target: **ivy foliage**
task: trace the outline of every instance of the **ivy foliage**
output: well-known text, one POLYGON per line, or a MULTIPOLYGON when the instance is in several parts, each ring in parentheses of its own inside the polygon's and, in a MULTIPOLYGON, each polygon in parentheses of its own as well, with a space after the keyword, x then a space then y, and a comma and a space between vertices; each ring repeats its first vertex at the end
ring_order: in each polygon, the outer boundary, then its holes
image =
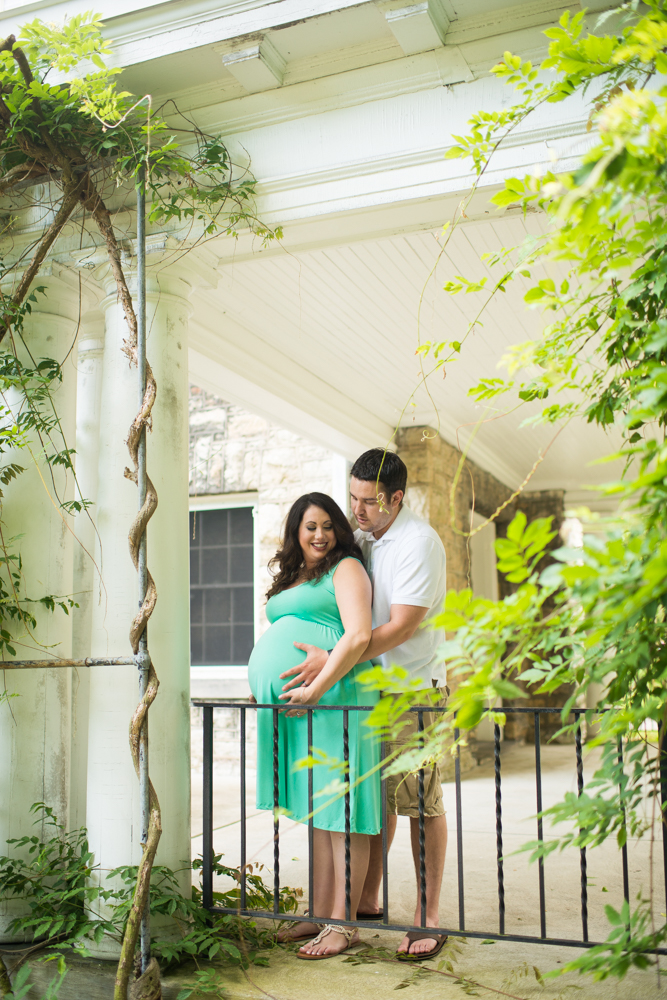
MULTIPOLYGON (((469 590, 449 593, 436 625, 453 633, 443 650, 450 671, 460 682, 450 702, 451 718, 440 725, 425 753, 435 753, 443 731, 453 724, 467 731, 487 715, 502 723, 503 713, 489 710, 498 697, 518 697, 517 678, 539 695, 569 683, 575 691, 563 709, 563 728, 574 729, 570 708, 592 686, 603 714, 596 743, 605 745, 599 768, 580 796, 571 793, 545 813, 569 831, 544 845, 527 845, 536 856, 568 847, 594 846, 613 836, 621 846, 628 837, 652 836, 664 821, 659 797, 661 745, 643 735, 667 724, 667 442, 667 85, 667 11, 664 0, 650 0, 645 4, 628 3, 589 32, 584 13, 566 13, 545 33, 550 40, 548 57, 539 68, 508 52, 492 72, 517 90, 520 102, 505 111, 475 115, 447 155, 468 158, 478 181, 505 137, 539 107, 575 98, 587 105, 592 145, 577 170, 559 172, 557 164, 509 179, 492 200, 501 209, 510 205, 545 213, 549 224, 543 236, 484 257, 503 272, 482 308, 519 276, 527 282, 526 307, 542 311, 543 329, 536 339, 515 345, 505 356, 506 376, 481 381, 469 391, 473 398, 528 408, 526 422, 561 426, 574 419, 614 429, 622 444, 606 457, 622 461, 623 475, 604 489, 624 504, 616 518, 598 519, 581 548, 555 550, 553 563, 541 572, 538 565, 557 527, 544 518, 529 524, 518 514, 497 546, 498 565, 516 591, 498 603, 478 598, 469 590), (551 261, 566 275, 559 282, 543 276, 551 261), (618 761, 618 740, 626 746, 625 766, 618 761)), ((590 950, 564 968, 581 969, 600 979, 651 963, 650 952, 667 938, 667 927, 649 892, 619 914, 608 908, 611 931, 606 946, 590 950)), ((420 350, 437 365, 448 362, 447 344, 426 344, 420 350)), ((449 294, 465 294, 474 284, 463 277, 445 287, 449 294)), ((578 512, 589 524, 597 520, 590 513, 578 512)))
MULTIPOLYGON (((109 66, 110 47, 102 38, 100 17, 87 13, 68 17, 61 26, 34 20, 0 42, 0 194, 11 195, 13 205, 49 205, 48 221, 31 246, 16 255, 13 246, 0 262, 0 278, 8 291, 0 294, 0 336, 15 359, 10 377, 19 377, 26 407, 8 407, 19 441, 23 430, 50 435, 48 405, 40 408, 40 385, 33 384, 42 374, 56 378, 63 359, 32 359, 28 339, 22 336, 22 319, 30 307, 30 294, 44 262, 69 222, 81 227, 81 246, 102 242, 128 328, 123 350, 131 364, 138 364, 138 324, 111 210, 122 208, 128 196, 134 204, 136 186, 145 191, 150 223, 177 230, 184 251, 216 233, 235 234, 241 225, 265 241, 279 235, 257 221, 251 202, 255 184, 247 169, 234 165, 220 137, 205 134, 172 106, 170 111, 179 124, 172 129, 147 95, 136 98, 116 86, 120 69, 109 66), (25 352, 33 362, 32 383, 18 365, 25 352), (21 419, 39 412, 40 427, 21 427, 21 419)), ((139 930, 139 920, 150 885, 150 872, 159 835, 159 805, 152 800, 149 832, 121 950, 115 996, 126 996, 139 930)), ((54 408, 53 419, 64 441, 45 457, 52 476, 56 466, 73 473, 72 454, 54 408)), ((157 386, 147 359, 145 404, 133 427, 137 434, 148 424, 157 386)), ((59 501, 69 513, 81 513, 87 505, 82 495, 73 501, 59 501)), ((24 445, 42 477, 38 459, 32 453, 29 433, 24 435, 24 445)), ((134 430, 127 441, 136 467, 134 430)), ((20 474, 18 464, 5 475, 20 474)))
MULTIPOLYGON (((7 1000, 22 1000, 36 995, 34 986, 30 981, 31 969, 29 965, 22 965, 15 974, 12 986, 8 993, 5 993, 7 1000)), ((66 964, 62 956, 56 956, 55 960, 57 964, 57 972, 48 984, 45 992, 41 995, 40 1000, 55 1000, 59 997, 61 987, 67 973, 66 964)))
MULTIPOLYGON (((34 359, 27 351, 27 363, 12 350, 0 353, 0 484, 0 505, 6 492, 30 464, 39 460, 44 462, 50 480, 46 486, 52 494, 55 502, 65 513, 73 514, 85 510, 91 503, 79 495, 76 499, 67 499, 62 493, 62 477, 57 476, 58 468, 74 476, 73 449, 67 447, 57 413, 53 404, 52 392, 62 381, 61 365, 52 359, 34 359)), ((34 642, 37 621, 30 606, 39 605, 49 611, 59 608, 67 614, 78 605, 70 596, 45 594, 37 599, 26 592, 20 549, 22 535, 7 537, 0 519, 0 654, 16 655, 15 642, 19 639, 34 642)), ((24 348, 23 325, 45 288, 39 287, 31 291, 22 304, 12 306, 12 338, 24 348)))
POLYGON ((40 802, 31 806, 31 812, 37 815, 36 824, 44 824, 45 834, 42 838, 36 834, 7 840, 12 852, 10 856, 0 856, 0 896, 4 899, 20 899, 27 904, 29 913, 15 917, 9 926, 10 932, 36 940, 86 954, 86 942, 100 942, 106 933, 116 936, 117 928, 113 922, 93 915, 99 904, 114 903, 116 892, 93 884, 92 878, 96 869, 84 829, 66 832, 48 805, 40 802))
POLYGON ((61 26, 37 20, 24 24, 18 37, 9 36, 0 47, 0 163, 4 171, 0 179, 0 191, 6 192, 27 179, 50 181, 61 187, 65 199, 69 190, 76 190, 78 201, 96 212, 96 202, 131 180, 144 168, 151 222, 163 224, 173 220, 196 219, 206 236, 218 231, 233 233, 241 221, 266 240, 280 234, 265 227, 255 218, 252 206, 254 180, 247 170, 235 167, 221 137, 205 134, 171 108, 185 127, 171 128, 147 96, 138 97, 116 87, 121 68, 108 66, 112 54, 109 43, 102 38, 102 16, 88 13, 71 16, 61 26))
MULTIPOLYGON (((211 913, 203 907, 201 888, 193 884, 191 898, 183 897, 178 885, 177 874, 164 866, 156 865, 152 870, 149 911, 174 920, 182 935, 178 938, 156 936, 152 941, 152 952, 165 968, 199 956, 210 961, 224 959, 245 968, 250 964, 265 965, 269 962, 262 953, 275 946, 274 932, 258 928, 255 921, 240 918, 235 914, 211 913)), ((240 908, 241 871, 221 864, 221 855, 213 855, 213 875, 225 877, 233 883, 230 889, 213 892, 213 905, 234 910, 240 908)), ((246 865, 246 904, 249 909, 273 910, 273 894, 261 878, 262 864, 246 865)), ((136 866, 124 866, 111 872, 109 878, 119 876, 125 890, 120 890, 114 916, 115 923, 123 927, 129 913, 138 870, 136 866)), ((282 886, 279 899, 279 912, 295 913, 302 890, 282 886)), ((194 859, 192 869, 198 872, 202 867, 201 859, 194 859)))
MULTIPOLYGON (((20 900, 27 905, 27 913, 14 917, 8 930, 32 942, 42 942, 49 960, 60 961, 59 970, 47 995, 55 997, 66 972, 63 956, 73 951, 86 957, 92 943, 99 944, 105 936, 121 942, 131 906, 138 866, 123 866, 108 873, 104 879, 89 847, 85 828, 67 832, 50 807, 40 801, 31 807, 36 824, 44 824, 46 833, 7 840, 12 853, 0 857, 0 898, 20 900), (104 885, 113 880, 113 888, 104 885)), ((188 961, 224 962, 243 968, 268 964, 267 952, 276 946, 274 931, 258 927, 256 922, 230 913, 211 913, 203 907, 201 887, 193 885, 189 898, 180 891, 177 873, 162 865, 152 868, 150 894, 150 913, 171 919, 170 935, 160 938, 159 930, 151 940, 152 951, 164 968, 188 961), (174 924, 180 934, 172 933, 174 924)), ((214 905, 234 910, 240 907, 241 871, 222 864, 221 855, 214 855, 214 874, 230 880, 230 888, 213 892, 214 905)), ((246 866, 246 902, 250 909, 273 909, 273 895, 262 879, 260 863, 246 866)), ((198 970, 190 987, 184 987, 183 997, 220 985, 216 969, 198 970)), ((301 890, 285 886, 280 889, 279 913, 296 913, 301 890)), ((15 996, 25 996, 30 989, 28 966, 23 966, 14 979, 15 996)), ((191 868, 199 872, 202 863, 197 858, 191 868)))
MULTIPOLYGON (((84 513, 91 505, 76 483, 74 448, 66 439, 52 395, 62 381, 62 359, 34 357, 24 326, 46 288, 36 285, 43 265, 68 223, 74 222, 106 247, 128 323, 128 345, 136 335, 136 321, 121 262, 121 254, 107 201, 113 198, 115 207, 128 195, 134 200, 134 187, 140 175, 145 186, 150 224, 169 227, 180 226, 179 236, 189 246, 216 233, 237 234, 240 227, 248 228, 264 242, 282 235, 258 222, 253 209, 254 181, 247 168, 235 165, 219 136, 205 134, 170 106, 177 127, 172 128, 147 96, 135 96, 117 87, 120 68, 111 66, 112 50, 102 36, 102 18, 89 12, 72 16, 59 25, 36 20, 23 24, 19 35, 0 40, 0 195, 11 201, 10 210, 49 207, 48 222, 32 244, 18 254, 12 240, 16 216, 4 219, 0 247, 0 342, 0 455, 7 460, 0 467, 0 501, 26 469, 35 464, 52 499, 64 516, 84 513)), ((26 594, 21 571, 20 537, 4 538, 0 514, 0 653, 15 655, 15 642, 28 638, 28 645, 40 645, 30 604, 36 602, 26 594)), ((36 598, 45 608, 68 611, 76 602, 61 594, 36 598)))

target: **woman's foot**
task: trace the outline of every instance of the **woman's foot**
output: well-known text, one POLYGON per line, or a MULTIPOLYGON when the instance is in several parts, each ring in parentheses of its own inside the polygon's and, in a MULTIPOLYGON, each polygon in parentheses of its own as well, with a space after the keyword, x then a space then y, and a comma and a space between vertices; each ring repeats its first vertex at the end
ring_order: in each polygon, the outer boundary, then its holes
POLYGON ((318 935, 321 940, 314 940, 298 949, 300 954, 311 956, 334 956, 345 951, 359 942, 360 938, 356 928, 350 929, 344 928, 348 933, 341 933, 332 927, 327 934, 318 935))
POLYGON ((306 921, 302 921, 279 930, 276 936, 278 943, 288 943, 317 936, 321 929, 321 925, 306 921))

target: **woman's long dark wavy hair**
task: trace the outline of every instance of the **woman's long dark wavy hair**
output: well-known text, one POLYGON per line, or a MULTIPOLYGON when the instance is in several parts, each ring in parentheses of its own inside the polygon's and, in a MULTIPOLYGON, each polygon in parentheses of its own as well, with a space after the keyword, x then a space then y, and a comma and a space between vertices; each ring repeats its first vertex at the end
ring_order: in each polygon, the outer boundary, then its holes
POLYGON ((352 529, 339 505, 328 495, 316 492, 303 495, 295 501, 287 515, 281 547, 269 563, 269 569, 275 578, 267 594, 267 599, 279 593, 295 583, 300 573, 305 581, 319 580, 346 556, 354 556, 363 563, 361 551, 355 540, 352 529), (304 559, 298 536, 301 523, 305 513, 310 506, 316 506, 328 515, 332 523, 336 539, 336 545, 312 570, 302 572, 304 559))

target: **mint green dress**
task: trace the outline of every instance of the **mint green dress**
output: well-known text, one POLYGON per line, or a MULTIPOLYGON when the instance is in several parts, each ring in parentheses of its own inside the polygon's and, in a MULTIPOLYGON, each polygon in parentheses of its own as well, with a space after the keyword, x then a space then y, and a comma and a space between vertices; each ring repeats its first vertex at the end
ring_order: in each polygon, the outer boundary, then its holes
MULTIPOLYGON (((255 646, 249 661, 249 684, 258 703, 284 705, 279 699, 285 681, 280 679, 280 674, 303 661, 306 654, 292 645, 296 641, 332 649, 344 632, 335 595, 333 577, 339 564, 317 582, 307 582, 274 595, 267 603, 267 617, 272 624, 255 646)), ((377 768, 380 756, 379 741, 366 722, 369 712, 349 711, 350 829, 354 833, 377 834, 381 829, 380 780, 377 768)), ((294 820, 306 823, 308 818, 308 769, 295 766, 308 755, 307 716, 287 717, 281 712, 278 717, 279 808, 294 820)), ((326 789, 333 783, 344 780, 344 773, 334 764, 316 764, 313 768, 313 824, 317 829, 345 832, 344 797, 326 789)), ((257 784, 257 809, 274 810, 273 729, 274 712, 270 709, 258 709, 257 784)), ((314 710, 313 715, 313 744, 315 757, 320 752, 330 761, 343 761, 343 712, 314 710)), ((319 703, 330 705, 375 705, 378 699, 378 692, 362 688, 356 677, 372 665, 368 662, 358 664, 326 692, 319 703)))

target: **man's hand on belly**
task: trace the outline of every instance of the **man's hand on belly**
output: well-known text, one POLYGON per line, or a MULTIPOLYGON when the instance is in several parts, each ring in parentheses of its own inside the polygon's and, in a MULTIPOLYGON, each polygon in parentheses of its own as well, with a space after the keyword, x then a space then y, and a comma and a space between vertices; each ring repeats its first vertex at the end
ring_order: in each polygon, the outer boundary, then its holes
POLYGON ((280 679, 289 679, 287 683, 283 685, 283 692, 294 687, 304 685, 310 685, 317 677, 327 662, 329 653, 314 645, 295 642, 295 647, 306 652, 306 658, 303 662, 280 675, 280 679))

